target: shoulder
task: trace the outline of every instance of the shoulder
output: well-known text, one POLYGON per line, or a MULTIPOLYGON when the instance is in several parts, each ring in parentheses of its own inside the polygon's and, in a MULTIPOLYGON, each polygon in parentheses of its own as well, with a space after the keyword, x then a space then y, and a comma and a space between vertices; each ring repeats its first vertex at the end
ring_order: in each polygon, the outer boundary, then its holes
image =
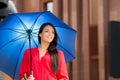
POLYGON ((60 64, 65 63, 65 56, 63 51, 59 50, 56 51, 58 51, 59 61, 60 64))
POLYGON ((30 49, 27 49, 23 52, 26 53, 30 53, 30 51, 32 51, 32 53, 38 51, 38 50, 37 46, 36 48, 31 48, 31 50, 30 49))
POLYGON ((63 51, 59 50, 57 50, 59 56, 62 57, 63 56, 64 58, 64 54, 63 51))
POLYGON ((59 50, 57 50, 58 54, 63 54, 63 51, 59 50))
MULTIPOLYGON (((37 47, 35 48, 31 48, 32 51, 34 51, 38 49, 37 47)), ((29 49, 24 50, 26 51, 30 51, 30 47, 29 49)))

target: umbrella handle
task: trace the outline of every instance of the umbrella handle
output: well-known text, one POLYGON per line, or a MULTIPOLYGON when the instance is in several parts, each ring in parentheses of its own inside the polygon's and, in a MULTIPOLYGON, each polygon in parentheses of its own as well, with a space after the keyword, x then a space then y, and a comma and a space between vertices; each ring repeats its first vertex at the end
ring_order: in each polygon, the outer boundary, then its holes
MULTIPOLYGON (((26 73, 24 73, 24 80, 27 80, 26 73)), ((31 71, 30 75, 33 75, 33 71, 31 71)))
POLYGON ((24 73, 24 80, 27 80, 26 73, 24 73))
POLYGON ((29 39, 28 37, 29 41, 30 54, 30 74, 33 75, 32 64, 32 57, 31 44, 31 35, 29 33, 29 39))

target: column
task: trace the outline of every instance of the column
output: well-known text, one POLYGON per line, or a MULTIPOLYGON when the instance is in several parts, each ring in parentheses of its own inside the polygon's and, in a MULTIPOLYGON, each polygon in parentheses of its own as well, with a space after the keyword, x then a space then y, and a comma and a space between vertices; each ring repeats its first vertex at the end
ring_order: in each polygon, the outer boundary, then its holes
POLYGON ((53 11, 56 16, 62 19, 62 0, 53 0, 54 9, 53 10, 55 11, 53 11))
POLYGON ((108 12, 109 6, 108 5, 109 1, 107 0, 98 0, 98 52, 99 66, 99 80, 108 80, 107 77, 107 68, 108 70, 107 64, 109 63, 106 63, 106 60, 108 52, 107 49, 108 51, 108 24, 109 10, 108 12))
POLYGON ((83 69, 81 73, 83 73, 82 79, 80 80, 90 80, 90 53, 89 48, 90 50, 89 45, 89 25, 90 27, 89 22, 89 0, 82 0, 82 6, 83 4, 82 8, 83 12, 82 10, 82 21, 83 21, 82 25, 83 23, 82 28, 82 50, 81 54, 83 58, 82 57, 83 63, 82 69, 83 67, 83 69))
POLYGON ((22 9, 23 7, 23 12, 34 12, 39 11, 39 6, 40 2, 39 1, 41 0, 23 0, 23 5, 22 9))
MULTIPOLYGON (((70 13, 69 0, 63 0, 62 5, 63 3, 63 9, 62 13, 63 11, 63 17, 62 15, 63 21, 67 24, 71 23, 70 22, 70 13)), ((73 77, 72 70, 72 62, 68 62, 70 63, 67 63, 67 67, 68 71, 69 79, 72 80, 72 75, 73 77)))

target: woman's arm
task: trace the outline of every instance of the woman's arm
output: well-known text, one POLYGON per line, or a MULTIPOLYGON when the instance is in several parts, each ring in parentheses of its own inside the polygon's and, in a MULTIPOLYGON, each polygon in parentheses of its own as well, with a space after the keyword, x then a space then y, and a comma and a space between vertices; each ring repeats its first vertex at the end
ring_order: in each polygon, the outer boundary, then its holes
POLYGON ((24 80, 24 78, 20 79, 18 80, 24 80))
POLYGON ((59 80, 69 80, 67 69, 65 60, 64 55, 62 51, 58 51, 59 61, 58 71, 56 75, 58 79, 59 80))
POLYGON ((27 77, 29 74, 29 64, 30 66, 29 61, 29 53, 28 52, 30 51, 26 50, 24 53, 22 61, 20 66, 19 75, 19 80, 24 80, 24 75, 25 73, 27 77))
POLYGON ((22 78, 19 80, 34 80, 34 79, 33 75, 31 75, 27 78, 22 78))

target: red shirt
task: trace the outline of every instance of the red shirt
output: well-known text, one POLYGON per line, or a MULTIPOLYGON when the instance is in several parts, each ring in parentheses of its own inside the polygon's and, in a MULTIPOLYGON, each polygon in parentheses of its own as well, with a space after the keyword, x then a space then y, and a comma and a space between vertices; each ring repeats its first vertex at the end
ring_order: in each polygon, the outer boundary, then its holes
MULTIPOLYGON (((58 71, 55 75, 55 72, 54 74, 51 68, 51 58, 49 53, 47 51, 45 54, 41 59, 41 61, 39 57, 39 52, 38 48, 32 48, 32 63, 33 75, 35 79, 36 80, 69 80, 67 71, 66 64, 63 53, 62 51, 58 50, 59 61, 58 66, 58 71)), ((27 49, 24 53, 24 54, 21 64, 19 74, 20 74, 20 78, 19 79, 21 80, 21 77, 22 79, 25 72, 27 74, 27 78, 30 74, 30 55, 29 51, 31 50, 27 49)))

